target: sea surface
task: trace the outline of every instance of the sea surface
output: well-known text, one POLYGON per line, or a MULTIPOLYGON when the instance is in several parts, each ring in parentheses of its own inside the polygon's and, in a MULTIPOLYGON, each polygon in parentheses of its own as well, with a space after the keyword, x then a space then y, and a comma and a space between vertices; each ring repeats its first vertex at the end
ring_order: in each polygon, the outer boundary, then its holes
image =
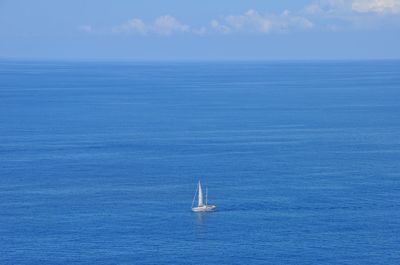
POLYGON ((317 264, 387 265, 400 264, 400 61, 245 62, 57 62, 2 60, 0 64, 0 265, 53 264, 317 264), (208 188, 208 202, 218 205, 215 213, 197 214, 190 210, 198 179, 208 188))

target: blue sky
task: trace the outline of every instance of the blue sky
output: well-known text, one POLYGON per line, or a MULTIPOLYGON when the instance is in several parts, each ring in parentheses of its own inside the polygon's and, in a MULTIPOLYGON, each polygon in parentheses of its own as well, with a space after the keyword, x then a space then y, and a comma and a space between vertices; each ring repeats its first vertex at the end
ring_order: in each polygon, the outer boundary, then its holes
POLYGON ((282 0, 248 0, 244 1, 222 0, 150 0, 142 1, 116 0, 112 1, 98 0, 34 0, 0 0, 0 58, 90 60, 260 60, 355 59, 400 59, 400 0, 298 0, 294 1, 282 0))

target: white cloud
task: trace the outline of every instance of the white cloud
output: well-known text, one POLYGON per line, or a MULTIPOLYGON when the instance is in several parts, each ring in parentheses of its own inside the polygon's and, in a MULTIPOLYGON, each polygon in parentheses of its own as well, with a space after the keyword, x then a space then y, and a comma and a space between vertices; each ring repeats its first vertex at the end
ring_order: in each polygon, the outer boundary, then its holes
POLYGON ((126 23, 122 25, 121 24, 120 30, 128 32, 131 31, 141 33, 143 34, 148 32, 148 27, 141 19, 135 18, 133 19, 132 19, 126 23))
POLYGON ((79 27, 79 30, 85 32, 89 33, 93 31, 93 29, 91 25, 83 25, 79 27))
POLYGON ((400 0, 354 0, 352 3, 352 9, 357 12, 365 13, 369 12, 380 13, 400 13, 400 0))
POLYGON ((237 31, 244 31, 257 32, 266 33, 270 31, 272 27, 273 22, 271 18, 264 16, 260 15, 257 11, 253 10, 249 10, 242 15, 230 15, 225 18, 225 22, 237 31))
POLYGON ((226 34, 231 32, 231 28, 228 27, 228 26, 220 24, 220 22, 214 19, 210 23, 211 28, 216 31, 222 33, 226 34))
POLYGON ((190 26, 184 24, 178 21, 175 17, 169 15, 165 15, 157 18, 151 23, 146 23, 138 18, 134 18, 123 24, 113 28, 112 31, 114 33, 132 33, 147 34, 151 34, 151 33, 160 35, 169 36, 175 33, 182 33, 190 31, 190 26))
POLYGON ((331 31, 346 31, 390 29, 396 29, 400 28, 400 0, 316 0, 304 8, 302 12, 305 16, 311 18, 315 24, 317 29, 331 31))
POLYGON ((226 33, 240 32, 245 33, 255 33, 264 34, 272 32, 287 31, 293 29, 308 29, 313 27, 313 23, 311 21, 304 17, 293 15, 287 10, 284 10, 281 15, 265 14, 261 14, 255 10, 249 10, 243 14, 239 15, 230 15, 222 18, 220 21, 216 20, 211 20, 211 28, 219 32, 226 33))
POLYGON ((180 22, 175 18, 169 15, 165 15, 165 16, 158 17, 154 22, 152 28, 153 26, 153 31, 159 33, 157 34, 166 35, 170 35, 174 33, 184 32, 188 32, 191 28, 187 25, 183 24, 180 22))
POLYGON ((197 29, 193 29, 191 30, 192 32, 193 33, 200 36, 204 36, 207 32, 207 28, 203 26, 197 29))
POLYGON ((324 14, 326 15, 331 14, 356 13, 400 13, 400 0, 319 0, 313 2, 304 8, 305 12, 309 14, 324 14))

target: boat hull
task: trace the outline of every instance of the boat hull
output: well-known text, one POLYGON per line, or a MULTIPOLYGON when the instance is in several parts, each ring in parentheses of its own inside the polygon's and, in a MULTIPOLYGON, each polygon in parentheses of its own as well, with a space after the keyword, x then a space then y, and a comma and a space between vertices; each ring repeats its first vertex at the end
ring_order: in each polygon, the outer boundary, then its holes
POLYGON ((216 206, 214 205, 203 205, 205 206, 193 207, 192 210, 194 212, 210 212, 215 210, 216 208, 216 206))

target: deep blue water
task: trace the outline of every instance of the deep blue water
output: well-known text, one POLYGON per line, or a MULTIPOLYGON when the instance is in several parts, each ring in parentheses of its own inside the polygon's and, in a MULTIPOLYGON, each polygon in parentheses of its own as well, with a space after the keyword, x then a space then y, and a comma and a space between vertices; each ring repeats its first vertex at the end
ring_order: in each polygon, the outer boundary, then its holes
POLYGON ((400 264, 400 61, 330 62, 144 63, 24 62, 2 61, 0 65, 0 264, 314 264, 400 264), (218 211, 210 214, 196 214, 189 211, 199 177, 209 189, 209 201, 218 205, 218 211))

